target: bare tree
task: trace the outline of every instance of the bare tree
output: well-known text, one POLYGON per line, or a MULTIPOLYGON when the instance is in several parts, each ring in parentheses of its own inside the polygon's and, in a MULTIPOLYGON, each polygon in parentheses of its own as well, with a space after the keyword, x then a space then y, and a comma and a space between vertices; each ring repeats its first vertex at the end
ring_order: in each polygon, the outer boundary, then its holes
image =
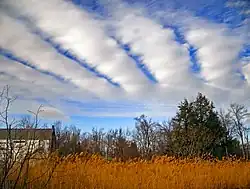
POLYGON ((105 152, 104 145, 104 141, 103 143, 104 139, 105 133, 103 129, 92 128, 91 138, 91 142, 93 147, 93 153, 98 153, 96 154, 104 155, 104 150, 105 152))
POLYGON ((160 124, 159 122, 156 126, 155 135, 156 133, 156 141, 155 139, 156 145, 155 153, 158 155, 164 155, 168 153, 169 153, 169 151, 171 143, 170 137, 171 133, 171 125, 170 121, 165 121, 160 124))
MULTIPOLYGON (((0 152, 1 152, 0 184, 0 188, 3 189, 27 188, 31 182, 29 179, 29 173, 30 163, 34 160, 46 158, 44 152, 37 143, 38 136, 36 132, 39 125, 39 115, 42 110, 42 106, 40 106, 36 112, 29 111, 33 116, 33 120, 25 118, 19 121, 10 118, 10 108, 12 104, 16 99, 16 97, 11 97, 10 92, 10 86, 5 86, 0 94, 0 121, 1 125, 6 128, 2 129, 3 134, 6 134, 5 140, 1 146, 0 152), (18 130, 21 126, 22 130, 18 130), (10 176, 12 179, 11 181, 10 176)), ((46 173, 51 172, 48 170, 44 170, 48 172, 46 173)))
POLYGON ((227 137, 234 137, 234 131, 233 122, 231 117, 230 112, 226 112, 222 109, 221 108, 218 114, 221 122, 221 123, 223 127, 226 130, 224 138, 225 150, 226 156, 228 157, 229 155, 228 150, 228 146, 227 146, 229 138, 227 137))
POLYGON ((150 119, 148 120, 146 116, 144 115, 141 116, 136 118, 135 117, 136 123, 134 135, 134 140, 135 140, 137 144, 142 157, 146 158, 150 158, 155 147, 155 143, 154 142, 156 138, 156 135, 154 130, 157 124, 150 119))
POLYGON ((245 137, 247 133, 246 134, 247 129, 245 125, 245 122, 248 116, 249 118, 250 114, 247 109, 244 105, 242 105, 234 103, 230 105, 229 111, 231 118, 233 122, 233 127, 234 131, 240 139, 242 147, 242 154, 244 158, 248 158, 248 153, 246 149, 246 147, 244 141, 244 137, 245 137))
POLYGON ((69 126, 65 126, 63 127, 61 122, 60 121, 56 121, 54 124, 56 140, 56 148, 58 149, 59 155, 65 156, 69 154, 73 154, 77 153, 81 151, 80 146, 81 130, 72 125, 68 127, 69 126))
POLYGON ((0 94, 0 108, 1 106, 0 115, 0 122, 6 127, 7 135, 6 139, 6 143, 1 144, 1 162, 2 166, 0 167, 3 167, 1 171, 1 179, 0 188, 4 188, 6 184, 6 179, 8 176, 13 166, 14 165, 12 161, 11 161, 13 157, 13 147, 12 143, 11 130, 14 125, 15 127, 16 122, 14 119, 10 120, 9 115, 9 110, 12 103, 16 98, 15 97, 11 98, 9 94, 9 86, 5 86, 0 94))
POLYGON ((81 144, 81 150, 82 152, 86 152, 90 154, 95 154, 97 153, 103 156, 107 159, 117 158, 121 160, 126 160, 132 158, 138 157, 137 145, 132 141, 128 139, 130 134, 128 130, 126 131, 121 128, 119 129, 111 129, 107 132, 103 132, 105 131, 103 129, 99 129, 93 128, 91 133, 87 132, 82 133, 81 136, 80 140, 81 144))
POLYGON ((108 131, 105 136, 106 152, 106 159, 108 159, 114 156, 113 142, 115 137, 114 135, 114 131, 112 129, 108 131))

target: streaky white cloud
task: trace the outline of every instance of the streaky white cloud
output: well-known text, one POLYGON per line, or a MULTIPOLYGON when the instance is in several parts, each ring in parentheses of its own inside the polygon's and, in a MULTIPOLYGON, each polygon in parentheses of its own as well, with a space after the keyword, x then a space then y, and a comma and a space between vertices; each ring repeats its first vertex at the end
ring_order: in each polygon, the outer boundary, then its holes
MULTIPOLYGON (((41 110, 42 110, 39 114, 39 119, 44 119, 48 120, 50 119, 69 120, 69 112, 63 111, 57 108, 60 106, 55 106, 58 100, 61 96, 57 93, 51 92, 48 87, 45 89, 40 86, 30 84, 29 82, 25 82, 20 80, 13 76, 2 74, 0 74, 0 90, 4 89, 8 84, 9 88, 9 97, 16 100, 11 103, 9 111, 10 114, 30 114, 29 111, 36 112, 40 106, 42 106, 41 110), (38 100, 39 98, 47 101, 42 103, 38 100), (50 102, 55 105, 51 106, 50 102)), ((3 100, 0 107, 1 111, 2 111, 6 104, 3 100)), ((1 66, 3 62, 0 59, 1 66)))
MULTIPOLYGON (((165 10, 162 15, 169 16, 166 23, 158 22, 146 16, 142 12, 129 8, 120 7, 113 12, 114 19, 100 21, 94 20, 91 15, 67 2, 54 0, 49 1, 13 0, 5 0, 4 2, 15 8, 16 14, 28 17, 34 25, 51 36, 51 40, 61 45, 64 49, 69 50, 80 59, 86 60, 89 65, 95 66, 99 72, 107 75, 114 81, 118 81, 125 90, 120 89, 114 90, 110 85, 103 87, 103 82, 95 82, 96 78, 92 76, 84 80, 85 74, 81 75, 83 68, 75 65, 76 63, 61 56, 48 45, 30 32, 33 28, 28 29, 12 19, 12 23, 8 20, 1 31, 10 32, 8 40, 4 44, 11 42, 15 53, 33 65, 42 66, 47 70, 63 77, 75 85, 54 83, 53 79, 44 79, 45 75, 35 79, 35 73, 23 70, 24 73, 31 74, 34 82, 32 86, 25 76, 12 67, 8 70, 8 74, 17 76, 13 82, 9 81, 14 78, 5 76, 4 81, 14 84, 15 92, 21 96, 27 97, 20 106, 14 106, 18 111, 22 112, 25 103, 40 104, 32 98, 43 96, 51 102, 58 111, 68 115, 99 117, 109 116, 126 117, 134 117, 144 113, 153 117, 174 115, 178 103, 185 98, 192 99, 196 97, 197 92, 201 92, 215 102, 216 107, 235 102, 244 103, 250 107, 249 95, 250 91, 250 86, 245 84, 235 72, 237 68, 242 71, 246 79, 245 83, 249 82, 249 66, 241 67, 237 62, 237 55, 242 46, 242 36, 234 34, 225 24, 212 24, 207 21, 189 14, 188 16, 183 13, 179 18, 178 13, 165 10), (114 30, 114 36, 123 43, 128 43, 133 54, 142 55, 142 59, 160 83, 153 85, 149 84, 146 78, 137 69, 134 64, 118 46, 114 40, 108 37, 104 31, 106 26, 112 26, 114 30), (189 71, 190 59, 187 48, 189 44, 181 45, 175 41, 175 35, 172 29, 163 29, 162 24, 171 25, 176 25, 186 37, 188 42, 198 48, 197 58, 202 67, 202 75, 208 82, 203 81, 189 71), (87 105, 71 105, 61 101, 70 99, 80 102, 87 101, 92 93, 102 98, 95 107, 87 105), (128 101, 129 106, 122 106, 121 101, 128 101), (116 106, 105 100, 113 100, 116 106), (102 99, 109 105, 103 105, 102 99), (29 87, 34 87, 34 93, 29 87), (49 89, 55 86, 57 90, 49 89), (60 67, 67 63, 65 68, 60 67), (86 94, 85 89, 91 93, 86 94), (191 36, 191 41, 186 36, 191 36), (90 84, 92 77, 94 82, 90 84), (12 31, 8 29, 11 25, 12 31), (20 30, 21 33, 15 32, 20 30)), ((242 28, 241 34, 245 33, 242 28)), ((2 81, 0 76, 0 86, 2 81)), ((245 21, 245 25, 249 24, 245 21)))
POLYGON ((68 121, 70 120, 70 117, 60 110, 54 107, 50 106, 44 106, 40 108, 42 109, 41 110, 40 114, 39 114, 42 119, 50 119, 55 120, 55 119, 59 120, 68 121))
POLYGON ((240 12, 245 15, 250 15, 250 10, 246 10, 244 11, 240 12))
POLYGON ((129 44, 131 48, 132 53, 136 54, 141 56, 142 62, 146 65, 162 87, 174 86, 176 88, 191 87, 197 87, 199 84, 199 82, 190 71, 189 67, 190 65, 190 59, 186 45, 182 45, 175 41, 175 35, 173 30, 169 28, 162 28, 164 27, 151 19, 146 17, 141 13, 130 8, 123 7, 122 10, 118 9, 114 14, 114 21, 110 24, 115 30, 115 35, 125 44, 129 44))
POLYGON ((97 71, 110 77, 113 81, 117 82, 128 92, 134 92, 135 86, 145 85, 149 85, 148 79, 144 75, 136 66, 132 59, 128 57, 124 51, 120 49, 116 41, 106 35, 105 30, 101 27, 99 22, 93 19, 88 13, 81 9, 81 10, 69 2, 56 0, 35 1, 28 1, 22 0, 17 2, 11 0, 7 2, 14 7, 17 7, 21 14, 31 17, 34 21, 35 25, 52 36, 54 41, 62 45, 66 49, 70 51, 79 58, 86 60, 88 64, 95 67, 97 71))
POLYGON ((17 78, 13 76, 6 74, 0 73, 0 91, 5 87, 8 85, 9 86, 11 91, 10 94, 11 96, 20 99, 24 99, 22 98, 29 99, 35 99, 37 98, 49 100, 56 99, 58 99, 58 95, 54 93, 53 93, 48 89, 40 90, 43 88, 33 85, 33 87, 30 83, 24 82, 17 78))
POLYGON ((127 100, 127 102, 121 102, 121 101, 114 103, 109 103, 101 101, 97 104, 93 104, 89 105, 85 104, 81 104, 77 105, 74 102, 73 104, 65 101, 59 104, 58 105, 59 109, 64 111, 66 114, 69 112, 75 116, 99 117, 136 117, 142 115, 140 114, 145 114, 149 116, 156 117, 169 116, 174 114, 176 110, 176 104, 171 104, 173 105, 161 103, 157 104, 153 103, 150 102, 146 103, 135 101, 132 104, 130 100, 127 100))
POLYGON ((39 121, 41 119, 49 120, 53 119, 64 120, 68 121, 70 119, 68 115, 67 115, 59 109, 55 107, 46 105, 47 106, 41 106, 37 101, 28 99, 29 100, 23 99, 18 99, 11 105, 10 110, 10 112, 8 113, 15 114, 27 114, 33 116, 35 112, 36 114, 40 107, 40 112, 39 112, 38 117, 39 121), (32 112, 34 113, 31 113, 32 112))
POLYGON ((1 14, 0 19, 1 36, 0 41, 0 46, 4 47, 23 59, 28 61, 28 63, 35 66, 41 70, 48 71, 55 74, 60 76, 69 81, 75 85, 80 88, 91 92, 98 96, 107 98, 113 95, 120 94, 121 90, 118 89, 108 83, 105 79, 97 77, 75 62, 61 55, 54 49, 48 44, 44 41, 40 40, 40 38, 34 34, 30 33, 28 29, 23 25, 16 20, 6 15, 1 14), (99 87, 92 87, 97 86, 99 87))
POLYGON ((243 71, 245 78, 247 81, 248 85, 250 85, 250 62, 243 67, 243 71))
POLYGON ((58 99, 58 96, 63 99, 64 98, 77 100, 81 100, 82 98, 91 100, 93 98, 93 94, 85 90, 75 87, 69 83, 59 81, 52 76, 44 74, 30 67, 9 59, 3 56, 0 56, 0 72, 6 73, 8 76, 8 80, 1 80, 0 83, 3 86, 7 85, 14 86, 11 88, 21 87, 30 91, 31 94, 26 93, 26 94, 21 95, 26 97, 30 95, 34 96, 34 91, 39 92, 35 95, 41 94, 39 96, 42 98, 46 98, 46 100, 58 99), (70 93, 67 92, 70 91, 70 93), (12 80, 11 78, 12 75, 12 80))
POLYGON ((242 7, 247 6, 248 2, 243 0, 239 1, 228 1, 226 4, 227 7, 242 7))
MULTIPOLYGON (((245 103, 245 105, 250 107, 249 95, 250 89, 241 78, 241 75, 236 72, 236 70, 246 75, 246 72, 243 71, 242 64, 240 63, 242 58, 238 56, 239 51, 243 49, 243 44, 247 44, 250 36, 249 23, 249 19, 244 20, 241 25, 242 26, 232 29, 226 24, 216 24, 202 18, 194 16, 191 12, 185 11, 180 12, 176 10, 165 10, 163 11, 155 12, 155 14, 151 15, 154 19, 167 25, 173 25, 179 28, 179 31, 183 34, 188 43, 194 46, 198 49, 198 53, 196 53, 196 57, 198 60, 198 64, 202 65, 199 53, 199 49, 204 46, 202 55, 210 53, 210 57, 209 61, 211 61, 214 69, 210 69, 210 73, 214 80, 209 82, 204 81, 200 89, 194 91, 193 88, 186 90, 177 92, 177 94, 184 93, 184 96, 194 96, 199 91, 206 95, 212 100, 216 102, 216 106, 227 105, 232 102, 245 103), (206 38, 208 42, 202 46, 198 42, 199 40, 195 41, 195 44, 188 40, 187 36, 191 31, 195 31, 196 29, 200 31, 209 32, 210 38, 206 38), (217 48, 217 52, 211 50, 210 48, 217 47, 215 42, 218 42, 219 49, 217 48), (215 79, 214 75, 220 75, 221 80, 215 79), (225 60, 231 61, 225 65, 225 60), (207 44, 209 45, 209 51, 207 48, 207 44), (232 47, 232 43, 234 43, 234 47, 232 47), (215 66, 214 62, 218 62, 215 66), (224 74, 224 79, 221 74, 224 74)), ((202 70, 199 77, 204 79, 202 70)), ((208 61, 204 63, 208 66, 208 61)), ((201 38, 205 36, 202 34, 201 38)))
POLYGON ((238 56, 241 49, 243 45, 243 40, 238 36, 234 36, 228 32, 226 28, 220 28, 220 25, 216 28, 207 27, 206 25, 203 25, 193 29, 192 28, 186 33, 186 37, 189 42, 197 48, 197 57, 199 62, 201 66, 201 74, 204 79, 210 84, 221 88, 230 89, 241 86, 243 83, 241 78, 237 71, 241 69, 239 62, 238 56))
POLYGON ((135 118, 141 116, 143 114, 148 116, 149 117, 165 117, 166 119, 169 118, 165 116, 167 116, 171 117, 171 115, 175 116, 175 112, 174 110, 172 111, 147 111, 141 110, 141 111, 134 112, 136 111, 130 111, 121 113, 113 112, 83 112, 79 113, 80 116, 95 117, 120 117, 124 118, 125 117, 132 118, 130 117, 135 118))
MULTIPOLYGON (((217 62, 217 70, 215 66, 213 71, 209 73, 209 78, 216 78, 216 74, 222 74, 230 70, 233 72, 227 72, 233 75, 229 79, 228 76, 223 80, 219 80, 214 79, 214 81, 208 83, 216 87, 223 87, 224 89, 228 89, 235 85, 239 84, 238 87, 242 87, 243 82, 240 78, 240 75, 236 73, 236 70, 241 71, 242 67, 239 63, 240 61, 239 52, 244 48, 243 45, 248 43, 249 36, 249 28, 248 19, 244 20, 239 27, 234 28, 230 28, 230 26, 224 23, 214 23, 203 18, 195 16, 191 13, 187 11, 181 12, 177 11, 168 13, 167 11, 154 15, 156 20, 160 20, 166 24, 170 25, 174 25, 178 27, 180 31, 184 36, 188 43, 192 45, 198 49, 196 55, 198 62, 202 67, 201 60, 201 56, 208 56, 211 58, 204 62, 203 66, 206 67, 208 66, 212 60, 211 66, 216 64, 212 62, 217 62), (227 60, 227 67, 222 66, 227 60), (230 87, 230 83, 233 79, 232 85, 230 87), (224 80, 228 80, 227 84, 224 80), (200 53, 199 51, 203 51, 200 53)), ((202 78, 207 79, 203 76, 208 76, 207 72, 205 73, 203 69, 204 75, 201 71, 202 78)))
MULTIPOLYGON (((44 99, 48 98, 51 99, 55 98, 54 99, 58 98, 58 95, 53 95, 55 94, 48 93, 48 90, 42 90, 38 87, 34 86, 30 88, 31 85, 27 83, 23 83, 19 80, 12 76, 1 74, 0 75, 0 89, 2 90, 7 84, 10 88, 9 89, 9 98, 15 99, 10 105, 9 109, 9 113, 12 114, 30 114, 29 111, 36 112, 37 112, 38 108, 42 105, 38 100, 35 99, 39 98, 39 97, 44 99)), ((41 110, 43 110, 39 115, 39 119, 53 119, 51 118, 58 119, 67 120, 68 116, 63 113, 62 111, 55 107, 45 103, 41 110)), ((2 98, 0 109, 0 111, 4 111, 4 110, 6 106, 6 101, 2 98)))

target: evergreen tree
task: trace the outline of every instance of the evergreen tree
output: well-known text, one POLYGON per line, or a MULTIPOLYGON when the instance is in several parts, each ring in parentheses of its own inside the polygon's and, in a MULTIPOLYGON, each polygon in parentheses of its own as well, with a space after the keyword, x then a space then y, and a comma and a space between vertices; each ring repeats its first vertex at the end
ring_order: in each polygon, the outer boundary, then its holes
POLYGON ((206 97, 199 92, 196 98, 193 102, 189 102, 186 98, 178 107, 177 115, 173 118, 171 123, 173 128, 171 135, 172 145, 171 147, 174 154, 182 156, 200 156, 204 154, 209 153, 217 156, 221 156, 223 152, 217 149, 222 147, 223 138, 226 133, 225 129, 222 126, 219 119, 218 114, 214 109, 213 102, 209 101, 206 97), (220 154, 217 153, 220 152, 220 154))

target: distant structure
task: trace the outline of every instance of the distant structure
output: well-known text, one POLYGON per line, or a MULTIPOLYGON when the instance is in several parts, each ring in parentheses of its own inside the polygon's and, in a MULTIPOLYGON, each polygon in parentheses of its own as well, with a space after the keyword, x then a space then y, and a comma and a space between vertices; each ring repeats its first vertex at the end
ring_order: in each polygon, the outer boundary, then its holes
POLYGON ((55 129, 53 125, 52 128, 39 129, 33 128, 23 128, 7 130, 8 129, 0 129, 0 158, 4 156, 5 155, 8 149, 7 148, 8 145, 9 150, 12 150, 12 154, 16 157, 16 156, 23 157, 21 156, 28 153, 26 152, 33 152, 37 150, 47 153, 51 152, 55 150, 56 139, 55 134, 55 129), (9 145, 6 144, 9 143, 9 145))

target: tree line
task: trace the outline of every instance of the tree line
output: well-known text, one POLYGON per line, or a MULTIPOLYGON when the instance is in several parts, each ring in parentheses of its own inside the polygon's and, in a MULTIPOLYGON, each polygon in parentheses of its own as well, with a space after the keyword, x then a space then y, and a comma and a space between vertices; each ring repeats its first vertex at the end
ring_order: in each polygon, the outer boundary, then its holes
MULTIPOLYGON (((71 154, 85 153, 88 154, 98 154, 109 160, 113 158, 117 158, 123 161, 133 158, 137 158, 150 159, 154 156, 159 156, 163 155, 179 157, 200 157, 205 158, 216 157, 218 158, 234 156, 241 157, 245 159, 249 159, 249 129, 247 125, 247 119, 250 119, 250 114, 244 105, 234 103, 230 105, 228 109, 224 109, 216 110, 213 102, 208 99, 205 95, 199 93, 193 101, 186 99, 179 103, 177 111, 175 116, 168 120, 160 123, 156 122, 144 115, 135 118, 135 128, 128 130, 121 128, 107 130, 93 128, 91 132, 84 132, 74 126, 64 126, 60 121, 56 121, 52 127, 53 142, 51 144, 51 149, 60 156, 67 156, 71 154)), ((22 185, 25 189, 28 185, 28 169, 33 160, 40 160, 55 157, 46 152, 42 148, 37 148, 35 143, 38 138, 35 133, 36 129, 43 127, 39 123, 39 115, 42 110, 40 106, 36 112, 29 111, 33 117, 25 117, 21 119, 10 118, 10 108, 16 99, 9 94, 9 86, 6 86, 0 93, 0 126, 5 127, 7 134, 6 143, 0 143, 0 188, 17 188, 22 173, 24 177, 22 185), (12 129, 21 128, 30 129, 34 131, 31 140, 23 143, 22 138, 19 140, 12 136, 12 129), (13 181, 8 180, 8 177, 14 173, 18 175, 17 179, 13 181), (19 164, 19 170, 13 168, 19 164), (15 149, 14 145, 20 146, 15 149)), ((50 165, 51 169, 45 170, 47 174, 52 175, 59 161, 50 161, 50 165)), ((48 180, 44 185, 48 184, 48 180)))
POLYGON ((148 159, 155 155, 165 155, 179 157, 204 157, 211 156, 219 158, 232 156, 236 156, 249 159, 249 129, 247 126, 247 120, 250 114, 244 105, 233 103, 227 110, 221 109, 217 112, 213 103, 205 95, 198 93, 197 97, 192 101, 185 99, 178 105, 178 109, 175 116, 169 120, 160 123, 156 122, 144 115, 135 118, 135 129, 127 130, 121 128, 111 129, 105 132, 104 129, 99 129, 93 128, 91 132, 83 132, 74 126, 64 127, 60 121, 55 122, 54 126, 56 133, 56 145, 57 151, 61 156, 65 156, 69 154, 79 153, 83 152, 91 154, 99 154, 108 159, 117 158, 124 160, 137 157, 148 159))

